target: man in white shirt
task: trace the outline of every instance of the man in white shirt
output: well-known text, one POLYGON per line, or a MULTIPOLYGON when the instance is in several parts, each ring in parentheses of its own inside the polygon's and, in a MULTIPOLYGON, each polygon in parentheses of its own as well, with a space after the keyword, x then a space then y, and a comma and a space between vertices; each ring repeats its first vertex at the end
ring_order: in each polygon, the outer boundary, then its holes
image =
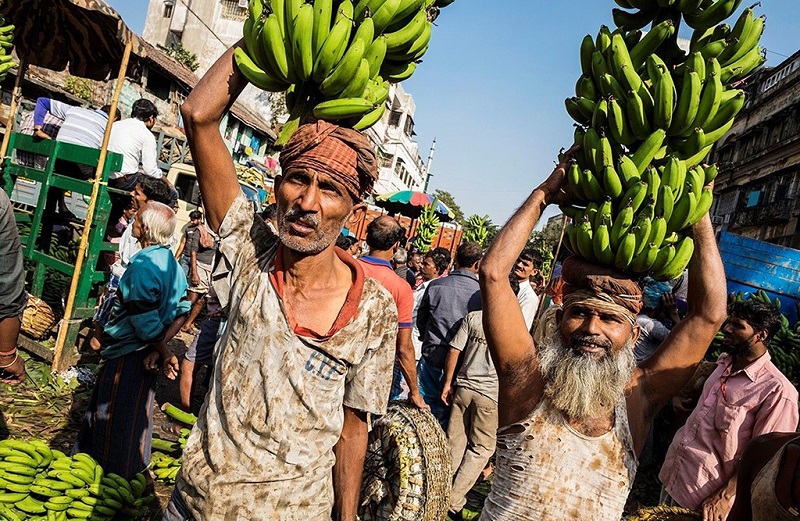
POLYGON ((512 273, 519 283, 519 290, 517 297, 521 307, 527 328, 530 330, 537 312, 539 304, 539 298, 530 283, 531 276, 538 274, 541 263, 541 257, 534 249, 525 249, 519 256, 516 262, 512 273))
POLYGON ((135 188, 139 173, 158 179, 163 178, 163 173, 157 163, 157 145, 156 140, 151 130, 155 124, 158 113, 156 106, 149 100, 142 98, 133 103, 130 118, 114 123, 110 137, 108 147, 110 151, 123 155, 123 163, 120 172, 113 173, 109 183, 112 187, 124 190, 131 190, 135 188))

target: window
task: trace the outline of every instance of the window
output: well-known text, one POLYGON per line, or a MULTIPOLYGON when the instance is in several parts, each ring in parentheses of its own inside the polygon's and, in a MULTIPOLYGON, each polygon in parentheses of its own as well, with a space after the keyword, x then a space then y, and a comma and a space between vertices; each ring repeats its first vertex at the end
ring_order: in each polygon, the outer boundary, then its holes
POLYGON ((413 120, 410 116, 406 118, 404 131, 407 136, 412 137, 415 135, 414 130, 414 122, 413 120))
POLYGON ((247 19, 248 15, 248 11, 245 3, 245 8, 241 7, 241 2, 238 0, 222 0, 222 9, 221 16, 226 19, 243 21, 247 19))
POLYGON ((194 175, 178 174, 175 181, 175 187, 179 194, 179 199, 194 205, 199 205, 200 201, 200 195, 199 188, 196 177, 194 175))
POLYGON ((163 75, 156 72, 153 68, 148 68, 147 85, 147 90, 162 100, 168 101, 171 89, 171 83, 170 79, 163 75))
POLYGON ((402 112, 398 111, 391 111, 390 113, 389 122, 389 126, 395 126, 393 127, 399 126, 400 120, 402 116, 402 112))
POLYGON ((378 149, 379 168, 391 168, 392 163, 393 159, 393 156, 388 154, 384 152, 380 149, 378 149))
POLYGON ((174 1, 170 0, 168 0, 164 2, 164 6, 163 17, 166 18, 171 18, 173 13, 174 7, 174 1))
POLYGON ((400 178, 402 178, 403 173, 405 169, 403 160, 400 158, 398 158, 395 165, 395 175, 400 178))

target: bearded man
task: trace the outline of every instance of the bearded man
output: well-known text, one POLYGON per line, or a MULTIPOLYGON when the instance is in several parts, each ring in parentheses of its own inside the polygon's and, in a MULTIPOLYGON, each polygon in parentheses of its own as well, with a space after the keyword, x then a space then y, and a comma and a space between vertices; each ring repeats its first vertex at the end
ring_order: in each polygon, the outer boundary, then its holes
POLYGON ((397 312, 391 295, 376 280, 366 277, 358 261, 334 246, 342 227, 354 228, 367 209, 362 201, 377 177, 376 156, 368 140, 361 133, 320 121, 301 125, 280 153, 282 176, 275 178, 278 238, 252 212, 252 205, 239 188, 235 168, 219 131, 219 120, 247 83, 235 65, 230 48, 205 75, 181 107, 209 225, 219 236, 219 251, 212 277, 213 286, 229 317, 227 328, 218 345, 208 397, 183 453, 183 465, 164 520, 280 519, 285 520, 355 520, 367 442, 367 413, 384 414, 388 402, 397 329, 397 312))
POLYGON ((547 180, 533 191, 496 237, 480 268, 484 329, 499 379, 497 451, 495 477, 481 517, 482 521, 533 519, 554 521, 572 519, 619 521, 638 465, 637 457, 645 443, 654 415, 689 379, 725 317, 725 285, 723 269, 708 216, 693 227, 696 249, 689 268, 691 309, 685 320, 676 326, 657 353, 637 369, 632 350, 639 333, 635 317, 641 306, 641 291, 636 282, 621 274, 571 258, 563 263, 564 300, 555 332, 537 346, 529 334, 517 299, 507 278, 543 210, 550 204, 570 204, 564 181, 569 152, 547 180))
POLYGON ((668 451, 659 476, 663 484, 662 503, 702 511, 705 520, 722 521, 727 517, 736 497, 739 462, 749 442, 760 435, 776 432, 794 432, 798 424, 798 391, 772 362, 767 346, 781 325, 780 312, 770 305, 752 299, 729 304, 729 317, 723 329, 723 354, 717 359, 717 368, 706 381, 698 403, 682 428, 678 430, 668 451))

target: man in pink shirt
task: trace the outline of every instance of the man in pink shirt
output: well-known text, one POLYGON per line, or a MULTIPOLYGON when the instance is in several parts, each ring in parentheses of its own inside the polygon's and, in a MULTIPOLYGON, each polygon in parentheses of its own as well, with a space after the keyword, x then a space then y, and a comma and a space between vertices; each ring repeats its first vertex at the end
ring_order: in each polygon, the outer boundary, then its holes
MULTIPOLYGON (((388 216, 383 216, 374 220, 368 225, 366 242, 369 247, 369 254, 359 258, 366 276, 375 279, 391 293, 396 303, 398 314, 398 333, 396 343, 396 362, 410 389, 408 401, 420 408, 429 409, 420 394, 417 381, 416 362, 411 333, 413 324, 412 319, 414 304, 413 292, 407 281, 396 274, 390 261, 397 250, 401 241, 405 239, 405 230, 396 220, 388 216)), ((399 382, 393 382, 393 387, 399 382)))
POLYGON ((723 328, 725 351, 717 360, 717 368, 707 380, 698 404, 689 417, 685 426, 678 431, 669 449, 659 477, 663 484, 662 502, 702 512, 704 520, 724 521, 735 499, 738 464, 743 451, 750 440, 762 434, 779 431, 794 431, 798 424, 798 392, 771 361, 767 346, 780 327, 780 314, 775 308, 757 301, 732 302, 728 308, 729 317, 723 328))

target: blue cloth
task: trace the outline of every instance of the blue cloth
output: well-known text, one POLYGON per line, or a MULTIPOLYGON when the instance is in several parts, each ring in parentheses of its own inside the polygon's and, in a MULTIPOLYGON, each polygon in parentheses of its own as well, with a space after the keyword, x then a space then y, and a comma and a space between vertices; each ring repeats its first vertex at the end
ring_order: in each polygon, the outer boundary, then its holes
POLYGON ((447 432, 450 415, 450 407, 444 404, 441 400, 441 395, 445 379, 444 370, 432 366, 422 358, 417 364, 418 382, 420 393, 426 404, 430 406, 432 413, 439 423, 444 431, 447 432))
POLYGON ((463 319, 469 312, 481 309, 481 298, 477 275, 467 269, 453 270, 448 276, 430 282, 420 304, 417 316, 417 324, 422 340, 422 357, 435 368, 443 369, 451 340, 455 335, 463 319))
POLYGON ((109 320, 105 328, 102 344, 106 347, 100 353, 105 358, 118 358, 161 340, 168 325, 172 323, 176 317, 189 312, 191 305, 186 298, 187 282, 181 267, 175 259, 168 245, 159 245, 145 248, 135 254, 120 281, 116 300, 109 320))

